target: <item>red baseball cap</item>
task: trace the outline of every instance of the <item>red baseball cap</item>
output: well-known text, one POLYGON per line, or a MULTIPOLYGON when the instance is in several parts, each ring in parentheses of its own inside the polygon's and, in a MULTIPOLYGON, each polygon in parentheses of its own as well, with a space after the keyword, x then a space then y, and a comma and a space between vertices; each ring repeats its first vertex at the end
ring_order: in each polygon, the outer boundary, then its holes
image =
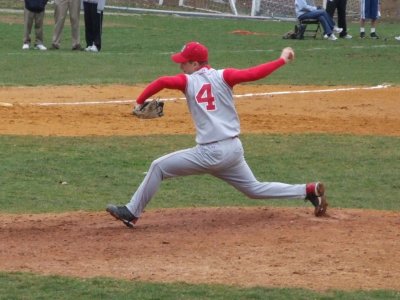
POLYGON ((176 63, 184 63, 190 61, 204 62, 208 61, 208 50, 205 46, 198 42, 189 42, 182 48, 181 52, 173 54, 171 57, 172 61, 176 63))

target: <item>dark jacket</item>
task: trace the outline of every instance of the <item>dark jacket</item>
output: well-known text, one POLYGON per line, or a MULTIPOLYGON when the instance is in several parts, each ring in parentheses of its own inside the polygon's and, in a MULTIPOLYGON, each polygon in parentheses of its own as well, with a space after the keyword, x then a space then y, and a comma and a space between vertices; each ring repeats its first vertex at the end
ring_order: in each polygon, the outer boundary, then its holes
POLYGON ((38 13, 43 12, 48 1, 49 0, 25 0, 25 8, 30 11, 33 12, 38 13))

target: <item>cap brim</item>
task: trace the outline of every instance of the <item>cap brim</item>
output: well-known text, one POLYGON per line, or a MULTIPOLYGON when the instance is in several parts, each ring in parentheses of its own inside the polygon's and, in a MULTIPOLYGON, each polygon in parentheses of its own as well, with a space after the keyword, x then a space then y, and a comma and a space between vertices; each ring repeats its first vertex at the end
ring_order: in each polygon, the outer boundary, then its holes
POLYGON ((176 63, 183 63, 188 62, 188 59, 184 58, 186 57, 183 57, 181 53, 176 53, 171 56, 172 61, 174 61, 176 63))

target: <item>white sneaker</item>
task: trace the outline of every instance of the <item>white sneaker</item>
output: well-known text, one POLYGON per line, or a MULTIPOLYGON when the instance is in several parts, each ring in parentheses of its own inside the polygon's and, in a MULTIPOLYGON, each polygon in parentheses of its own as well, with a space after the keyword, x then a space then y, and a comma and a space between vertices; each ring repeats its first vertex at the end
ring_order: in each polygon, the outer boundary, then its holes
POLYGON ((352 39, 352 36, 348 34, 347 34, 344 36, 340 38, 348 39, 352 39))
POLYGON ((93 44, 90 50, 92 52, 98 52, 98 50, 97 46, 93 44))
POLYGON ((89 47, 85 48, 85 51, 90 52, 98 52, 98 47, 97 49, 96 45, 93 44, 92 46, 87 46, 89 47))
POLYGON ((37 44, 35 47, 35 49, 43 51, 47 50, 47 48, 42 44, 37 44))
POLYGON ((337 38, 333 33, 329 36, 326 34, 324 35, 324 39, 335 41, 337 40, 337 38))
POLYGON ((400 36, 395 37, 396 40, 399 41, 400 41, 400 36))
POLYGON ((28 43, 24 43, 22 47, 22 50, 29 50, 30 46, 28 43))
POLYGON ((336 25, 333 29, 334 32, 337 33, 341 33, 343 30, 343 28, 338 28, 336 25))

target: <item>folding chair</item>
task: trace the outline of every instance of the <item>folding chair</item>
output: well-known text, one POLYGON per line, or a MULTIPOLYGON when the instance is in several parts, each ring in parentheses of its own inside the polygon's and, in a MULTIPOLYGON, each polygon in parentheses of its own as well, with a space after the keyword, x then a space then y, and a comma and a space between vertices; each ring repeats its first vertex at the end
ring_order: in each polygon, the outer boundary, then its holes
POLYGON ((315 40, 319 31, 320 32, 322 33, 321 28, 319 20, 315 19, 302 19, 304 20, 299 20, 299 28, 302 28, 300 27, 305 26, 304 32, 304 36, 309 36, 314 38, 315 40))

